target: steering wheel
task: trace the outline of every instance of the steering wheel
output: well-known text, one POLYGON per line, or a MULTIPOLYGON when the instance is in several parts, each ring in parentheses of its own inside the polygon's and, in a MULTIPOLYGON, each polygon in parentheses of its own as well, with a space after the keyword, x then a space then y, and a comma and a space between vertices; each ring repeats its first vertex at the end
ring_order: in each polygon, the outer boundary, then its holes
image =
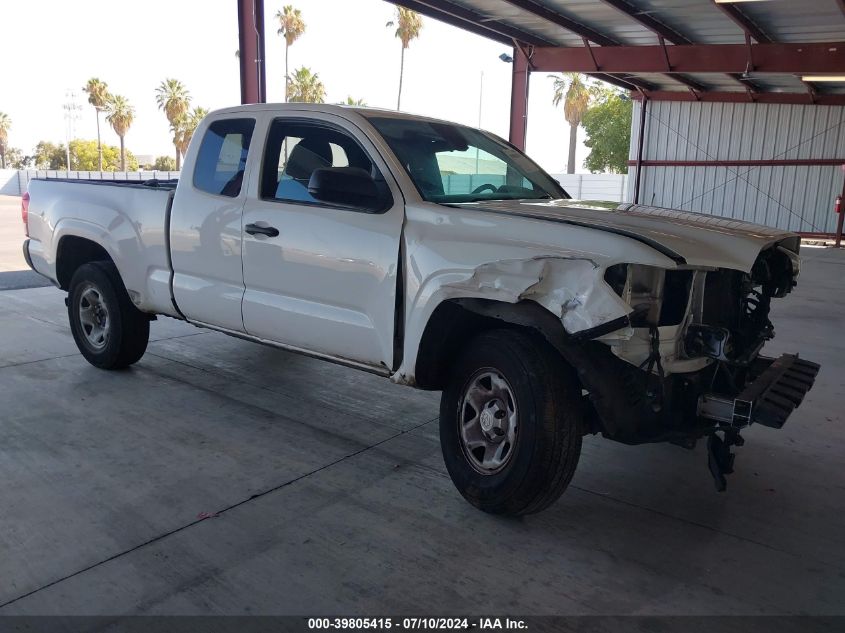
POLYGON ((488 183, 486 183, 479 186, 472 191, 472 194, 479 194, 488 189, 492 192, 497 192, 497 187, 488 183))

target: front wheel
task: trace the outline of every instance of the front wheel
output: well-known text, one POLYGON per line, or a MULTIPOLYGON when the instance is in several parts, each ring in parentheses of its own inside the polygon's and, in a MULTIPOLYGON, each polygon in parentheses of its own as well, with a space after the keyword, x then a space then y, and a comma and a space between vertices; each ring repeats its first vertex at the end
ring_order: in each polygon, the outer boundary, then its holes
POLYGON ((149 317, 137 309, 131 302, 116 267, 110 262, 94 262, 80 266, 71 279, 67 303, 69 320, 72 333, 78 348, 89 363, 101 369, 119 369, 135 363, 143 356, 149 340, 149 317))
POLYGON ((442 394, 440 414, 440 440, 446 466, 454 484, 467 501, 484 511, 496 514, 521 515, 542 511, 560 497, 571 479, 580 456, 582 433, 581 391, 574 373, 543 339, 519 330, 505 329, 484 332, 471 341, 455 363, 449 384, 442 394))

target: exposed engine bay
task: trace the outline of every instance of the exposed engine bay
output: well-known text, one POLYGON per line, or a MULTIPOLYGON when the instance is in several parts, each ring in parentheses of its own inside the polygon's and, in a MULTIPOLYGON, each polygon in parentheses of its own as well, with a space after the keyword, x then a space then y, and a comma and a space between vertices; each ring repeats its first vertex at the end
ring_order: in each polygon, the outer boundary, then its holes
POLYGON ((692 448, 700 438, 708 437, 709 467, 720 491, 726 487, 724 475, 732 471, 733 457, 730 447, 744 443, 739 430, 754 422, 779 428, 812 385, 819 366, 789 354, 776 359, 760 356, 760 350, 776 334, 769 317, 772 299, 784 297, 794 288, 799 270, 799 238, 790 238, 761 251, 750 272, 725 269, 680 268, 671 270, 647 266, 620 264, 607 268, 604 281, 633 309, 627 326, 585 345, 578 361, 592 367, 580 373, 594 418, 592 431, 629 444, 666 441, 692 448))

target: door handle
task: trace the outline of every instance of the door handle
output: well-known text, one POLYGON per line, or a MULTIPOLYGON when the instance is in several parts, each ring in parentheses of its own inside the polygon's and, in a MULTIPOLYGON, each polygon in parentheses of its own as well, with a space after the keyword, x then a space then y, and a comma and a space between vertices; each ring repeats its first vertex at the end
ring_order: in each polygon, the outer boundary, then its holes
POLYGON ((279 231, 274 227, 269 226, 267 227, 260 226, 252 223, 245 226, 245 232, 251 235, 261 234, 270 237, 275 237, 279 235, 279 231))

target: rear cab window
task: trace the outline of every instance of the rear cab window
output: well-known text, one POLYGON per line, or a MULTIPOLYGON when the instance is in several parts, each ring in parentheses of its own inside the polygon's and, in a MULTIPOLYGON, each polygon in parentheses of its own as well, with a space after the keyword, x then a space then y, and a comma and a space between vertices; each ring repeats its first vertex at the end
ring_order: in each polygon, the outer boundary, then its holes
POLYGON ((193 184, 197 189, 215 195, 229 197, 237 197, 240 193, 249 149, 256 120, 249 118, 217 120, 211 123, 204 134, 197 157, 193 177, 193 184))

